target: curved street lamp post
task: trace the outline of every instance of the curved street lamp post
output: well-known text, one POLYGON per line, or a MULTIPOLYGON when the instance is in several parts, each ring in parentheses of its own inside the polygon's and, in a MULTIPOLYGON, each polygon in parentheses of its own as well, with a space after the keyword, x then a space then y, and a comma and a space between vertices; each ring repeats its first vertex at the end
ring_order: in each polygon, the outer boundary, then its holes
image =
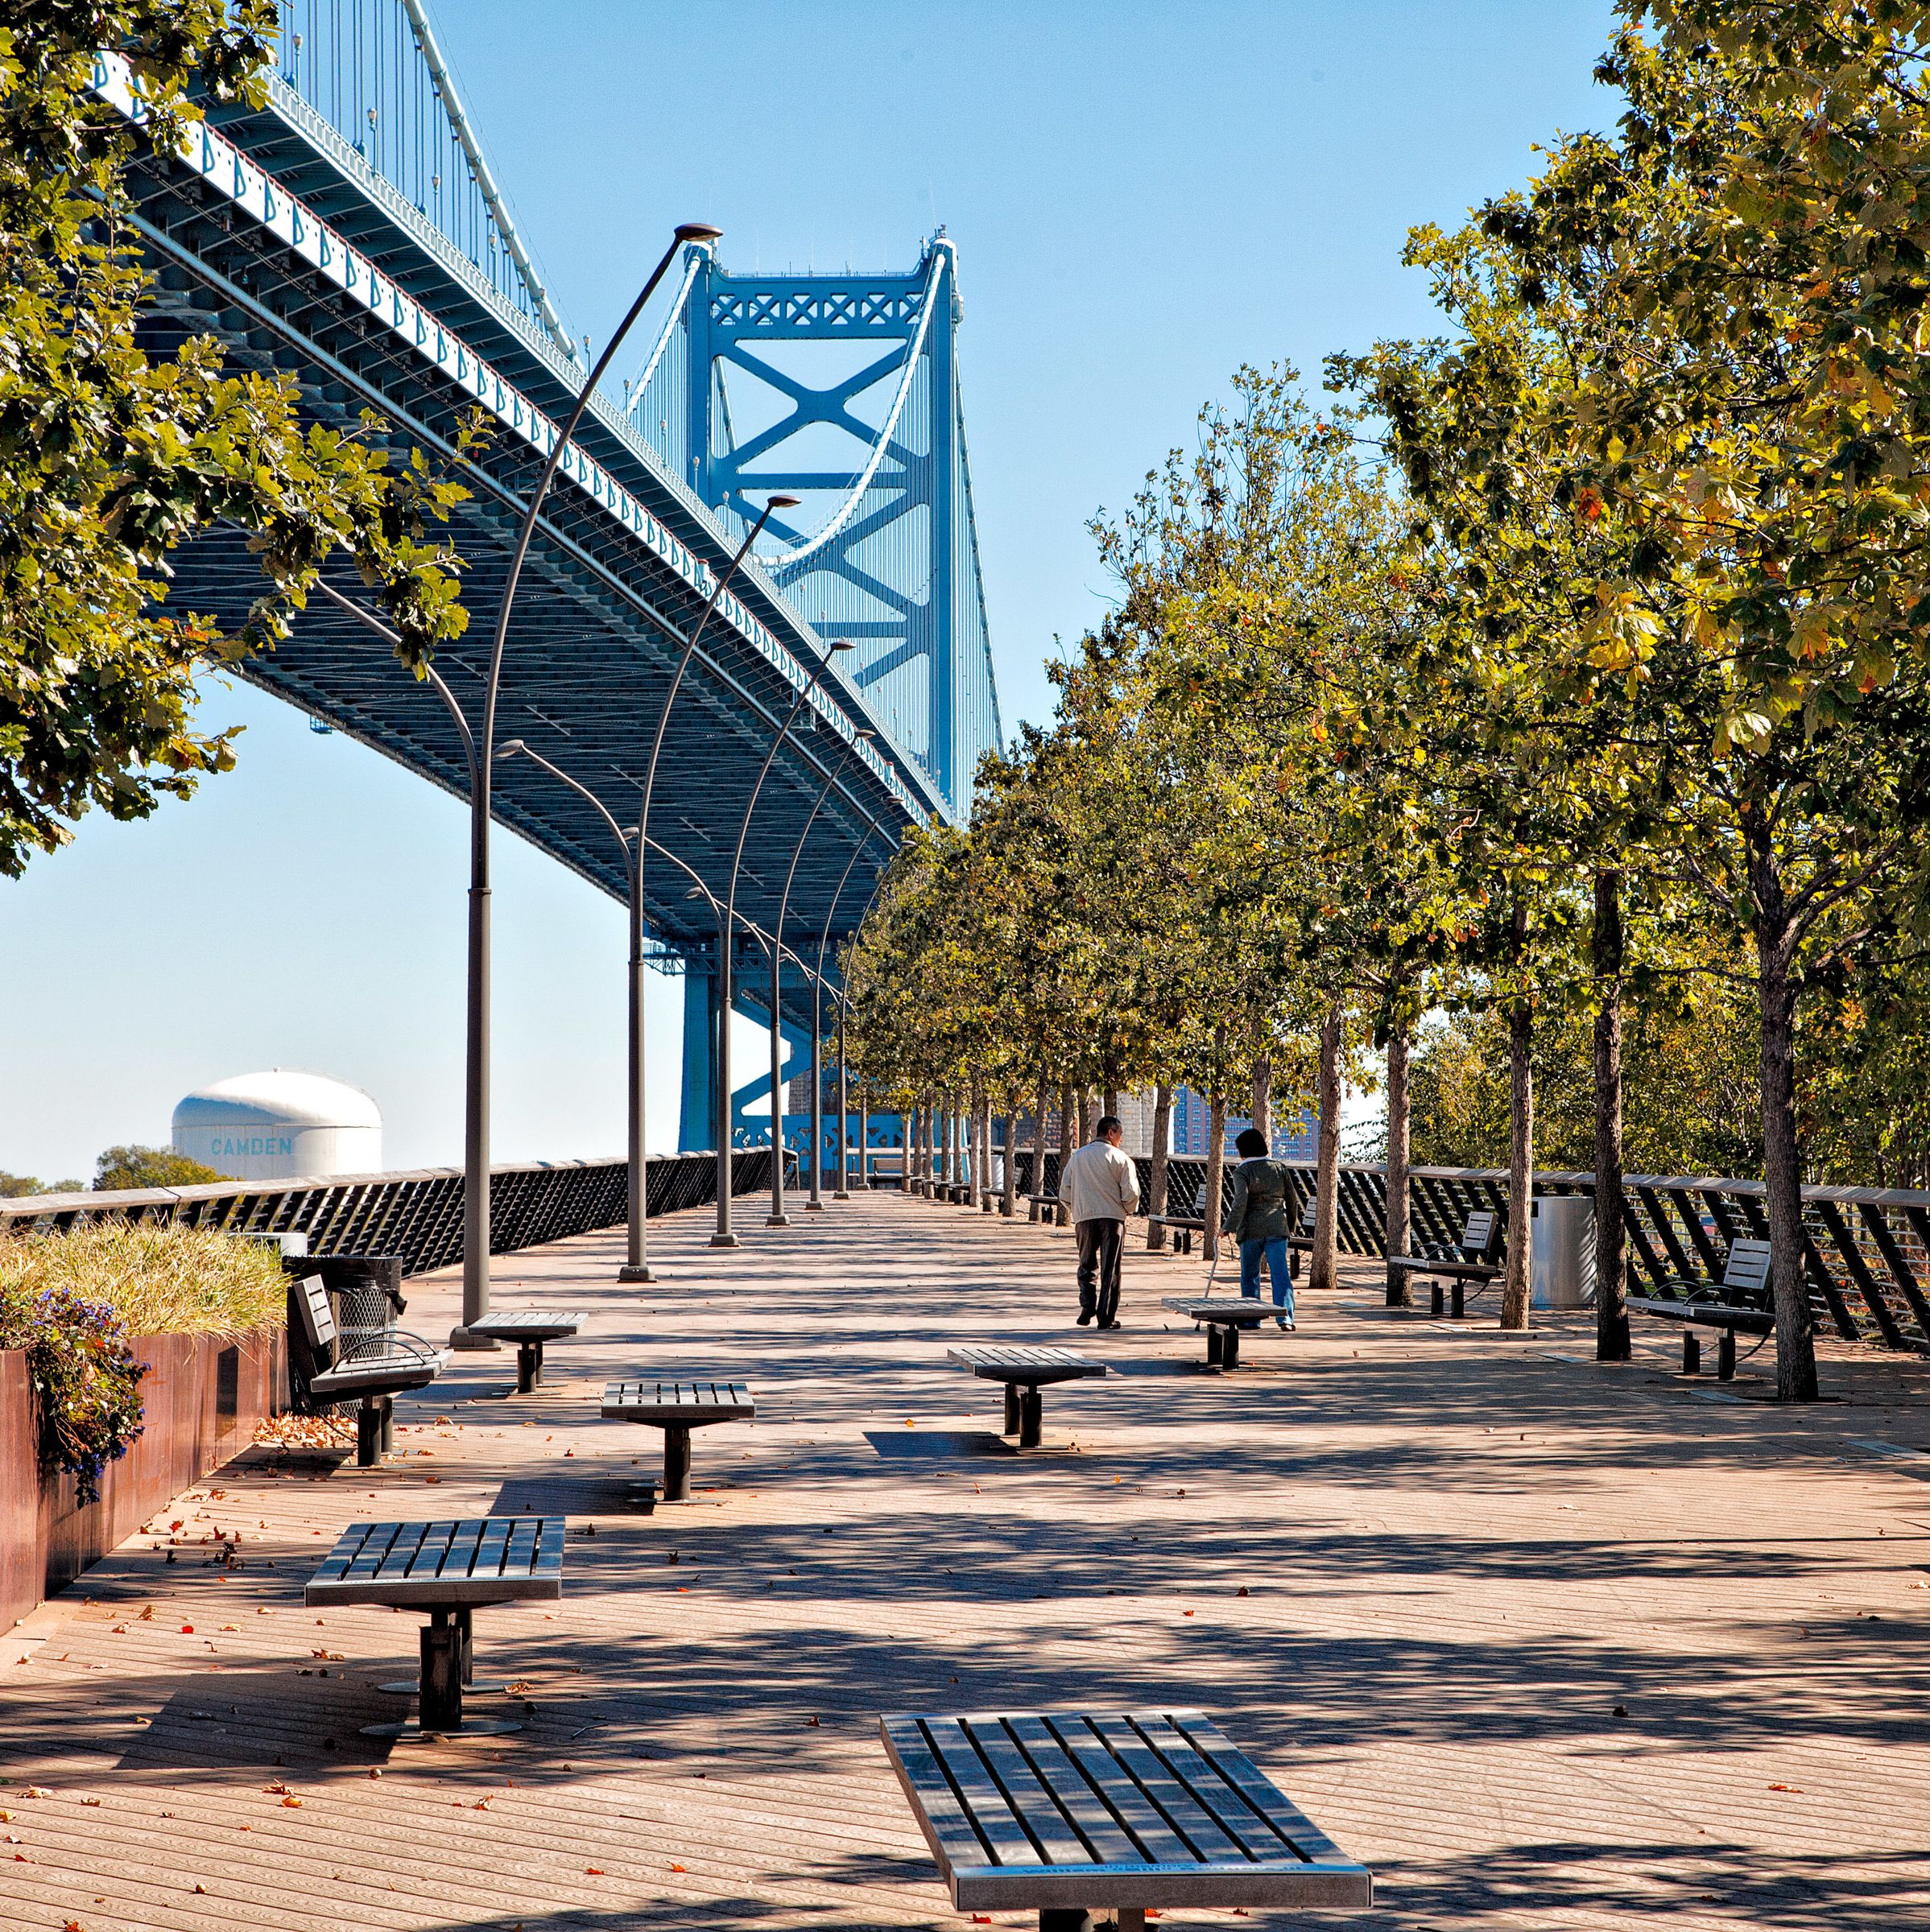
POLYGON ((570 415, 555 440, 525 511, 507 572, 491 645, 481 721, 472 763, 465 1071, 463 1319, 449 1337, 453 1347, 495 1348, 497 1342, 472 1333, 473 1324, 487 1315, 490 1303, 490 841, 491 769, 497 704, 510 622, 522 568, 549 487, 607 367, 678 253, 686 245, 715 242, 722 231, 709 224, 680 224, 667 249, 584 382, 570 415))
POLYGON ((724 918, 720 921, 717 1021, 715 1050, 717 1157, 717 1227, 710 1241, 713 1247, 733 1248, 741 1245, 732 1229, 730 1209, 733 1171, 730 1031, 734 988, 735 902, 745 846, 762 785, 796 720, 816 689, 835 653, 853 648, 848 640, 833 640, 814 666, 775 736, 753 785, 739 831, 730 873, 724 918))
MULTIPOLYGON (((782 1058, 780 962, 790 895, 796 873, 811 829, 837 774, 835 767, 829 771, 802 828, 791 856, 774 927, 776 950, 773 955, 770 1020, 771 1083, 773 1111, 771 1209, 766 1225, 780 1226, 790 1224, 784 1205, 783 1160, 783 1113, 780 1083, 782 1058)), ((868 728, 861 728, 853 733, 856 741, 870 741, 876 734, 868 728)), ((821 1209, 821 1201, 812 1203, 821 1209)))

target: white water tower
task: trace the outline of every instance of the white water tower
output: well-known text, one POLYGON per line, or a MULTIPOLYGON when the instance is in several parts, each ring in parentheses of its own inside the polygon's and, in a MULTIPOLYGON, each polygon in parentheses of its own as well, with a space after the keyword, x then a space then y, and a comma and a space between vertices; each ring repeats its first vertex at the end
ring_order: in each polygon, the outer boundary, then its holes
POLYGON ((188 1095, 176 1105, 172 1116, 172 1142, 176 1150, 226 1175, 242 1179, 270 1181, 379 1171, 382 1165, 382 1115, 373 1098, 361 1089, 320 1075, 293 1069, 275 1068, 218 1082, 188 1095))

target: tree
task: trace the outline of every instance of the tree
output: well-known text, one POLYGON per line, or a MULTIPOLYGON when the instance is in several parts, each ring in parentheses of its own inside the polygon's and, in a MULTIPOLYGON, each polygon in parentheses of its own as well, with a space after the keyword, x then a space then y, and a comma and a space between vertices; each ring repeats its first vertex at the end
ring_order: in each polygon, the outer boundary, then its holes
POLYGON ((200 733, 191 722, 196 682, 203 668, 275 646, 329 555, 346 551, 402 639, 400 654, 415 667, 464 627, 452 549, 427 534, 465 492, 414 455, 392 469, 378 419, 352 435, 301 422, 294 380, 271 374, 225 374, 213 341, 192 338, 166 356, 144 351, 135 331, 147 283, 124 171, 141 142, 174 145, 202 111, 189 89, 213 103, 265 98, 272 0, 15 0, 0 31, 0 874, 17 877, 33 851, 55 851, 89 807, 134 819, 234 763, 233 732, 200 733), (168 602, 171 553, 221 523, 246 529, 265 583, 245 622, 234 632, 168 602), (147 124, 138 131, 89 91, 93 58, 105 46, 126 54, 144 92, 147 124))
POLYGON ((233 1178, 173 1150, 130 1144, 108 1147, 98 1158, 93 1188, 100 1191, 172 1187, 222 1182, 233 1178))

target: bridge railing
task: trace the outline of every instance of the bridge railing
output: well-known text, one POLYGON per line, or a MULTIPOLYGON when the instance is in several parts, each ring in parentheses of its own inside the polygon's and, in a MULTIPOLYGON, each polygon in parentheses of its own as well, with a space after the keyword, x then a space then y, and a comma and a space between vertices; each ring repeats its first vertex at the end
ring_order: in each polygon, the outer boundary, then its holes
MULTIPOLYGON (((1811 1298, 1820 1319, 1841 1337, 1930 1354, 1930 1192, 1818 1186, 1803 1189, 1806 1269, 1811 1298)), ((1731 1178, 1626 1176, 1631 1290, 1669 1297, 1679 1278, 1718 1281, 1732 1241, 1768 1236, 1764 1183, 1731 1178)), ((1506 1170, 1420 1167, 1410 1169, 1408 1198, 1411 1242, 1416 1252, 1453 1247, 1469 1212, 1492 1208, 1506 1220, 1508 1187, 1506 1170)), ((1343 1253, 1378 1256, 1387 1253, 1387 1187, 1384 1166, 1348 1164, 1338 1169, 1336 1241, 1343 1253)), ((1168 1162, 1168 1206, 1176 1212, 1198 1214, 1207 1183, 1205 1160, 1174 1156, 1168 1162)), ((1594 1195, 1593 1174, 1548 1170, 1533 1176, 1537 1195, 1594 1195)), ((1290 1163, 1297 1208, 1313 1195, 1316 1172, 1312 1164, 1290 1163)), ((1029 1192, 1035 1154, 1019 1151, 1019 1186, 1029 1192)), ((1049 1148, 1044 1161, 1047 1188, 1056 1191, 1059 1158, 1049 1148)), ((1143 1198, 1151 1187, 1151 1159, 1136 1157, 1143 1198)), ((1225 1188, 1231 1198, 1231 1162, 1225 1188)))
MULTIPOLYGON (((95 1191, 0 1199, 0 1232, 48 1232, 99 1219, 181 1224, 238 1233, 303 1233, 312 1255, 400 1253, 407 1276, 425 1273, 459 1261, 462 1250, 463 1174, 457 1169, 436 1169, 259 1183, 229 1182, 172 1188, 95 1191)), ((614 1160, 498 1166, 491 1169, 491 1253, 505 1253, 620 1224, 628 1215, 627 1163, 614 1160)), ((715 1202, 717 1160, 713 1153, 688 1153, 650 1161, 647 1212, 653 1217, 715 1202)), ((769 1150, 736 1152, 733 1164, 733 1196, 757 1191, 770 1185, 769 1150)), ((787 1174, 795 1171, 795 1158, 787 1155, 787 1174)))

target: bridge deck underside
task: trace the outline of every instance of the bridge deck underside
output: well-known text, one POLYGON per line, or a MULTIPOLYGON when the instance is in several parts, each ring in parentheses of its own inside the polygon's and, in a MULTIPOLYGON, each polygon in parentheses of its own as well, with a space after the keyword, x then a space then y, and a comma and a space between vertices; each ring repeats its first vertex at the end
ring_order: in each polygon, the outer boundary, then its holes
MULTIPOLYGON (((517 737, 593 790, 621 825, 634 825, 652 736, 673 664, 702 602, 692 584, 577 486, 560 481, 549 497, 519 590, 499 697, 498 741, 517 737)), ((232 367, 277 368, 293 375, 314 418, 346 426, 371 407, 386 417, 399 458, 412 445, 446 457, 467 397, 267 236, 216 204, 185 171, 156 161, 143 170, 143 212, 159 283, 147 330, 158 347, 190 332, 215 334, 228 348, 232 367)), ((907 814, 889 791, 827 725, 795 733, 771 768, 753 824, 738 895, 740 914, 769 930, 794 848, 826 776, 836 774, 799 861, 784 939, 812 960, 829 917, 834 941, 854 923, 907 814), (839 879, 874 819, 883 822, 833 908, 839 879)), ((721 619, 705 631, 674 709, 657 778, 651 836, 721 897, 738 829, 758 767, 796 693, 787 675, 721 619)), ((360 625, 318 598, 297 619, 294 638, 242 674, 465 798, 469 782, 458 735, 440 703, 360 625)), ((488 646, 517 523, 539 460, 521 441, 502 432, 459 474, 473 493, 450 526, 465 561, 469 634, 436 663, 473 723, 479 719, 488 646)), ((496 766, 496 816, 592 881, 621 896, 623 861, 613 834, 592 807, 525 760, 496 766)), ((262 582, 239 534, 201 541, 183 555, 174 603, 237 621, 262 582)), ((646 918, 666 945, 691 954, 713 947, 717 921, 676 863, 653 854, 647 873, 646 918)), ((725 558, 688 523, 676 534, 718 568, 725 558)), ((633 464, 634 484, 674 513, 658 479, 633 464)), ((862 703, 834 680, 832 691, 849 716, 862 720, 862 703)), ((808 641, 795 630, 777 634, 808 664, 808 641)), ((346 595, 369 601, 351 572, 331 579, 346 595)))

